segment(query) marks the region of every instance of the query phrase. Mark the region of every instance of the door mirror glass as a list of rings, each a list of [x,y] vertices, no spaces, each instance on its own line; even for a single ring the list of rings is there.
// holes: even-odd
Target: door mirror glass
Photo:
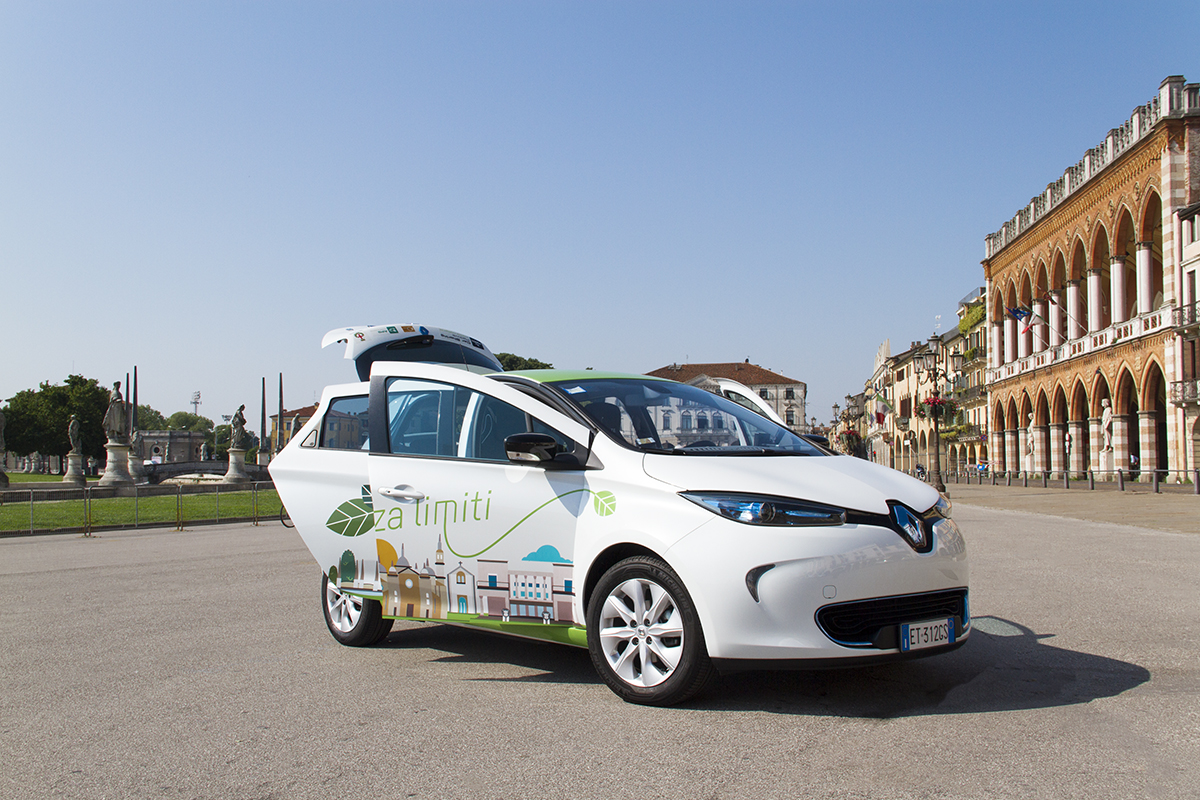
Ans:
[[[504,443],[505,452],[509,460],[520,463],[552,461],[559,451],[557,441],[551,436],[544,433],[516,433],[505,438]]]

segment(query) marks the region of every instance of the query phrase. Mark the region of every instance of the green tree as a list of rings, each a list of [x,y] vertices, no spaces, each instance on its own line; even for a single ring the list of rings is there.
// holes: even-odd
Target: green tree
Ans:
[[[180,411],[172,414],[166,421],[168,430],[183,430],[201,433],[210,433],[215,425],[211,419],[191,412]]]
[[[106,438],[102,425],[110,394],[108,390],[100,386],[96,380],[70,374],[62,385],[43,382],[37,390],[24,390],[11,397],[4,411],[6,418],[5,438],[8,449],[23,456],[36,452],[44,455],[65,456],[71,449],[68,433],[69,420],[72,413],[78,418],[81,428],[81,442],[84,455],[104,459]]]
[[[510,353],[498,353],[497,357],[505,371],[509,371],[533,369],[549,369],[554,368],[552,364],[535,359],[523,357]]]
[[[139,404],[137,407],[137,428],[140,430],[165,430],[169,427],[166,418],[158,411],[147,405]]]
[[[968,335],[969,331],[983,320],[986,310],[983,301],[980,301],[975,304],[970,306],[958,324],[958,328],[960,332],[964,337]]]

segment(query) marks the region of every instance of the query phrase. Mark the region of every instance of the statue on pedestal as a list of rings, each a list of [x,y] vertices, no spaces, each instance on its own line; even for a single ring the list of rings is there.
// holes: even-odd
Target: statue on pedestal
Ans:
[[[82,453],[81,442],[81,427],[76,415],[72,414],[68,426],[68,435],[71,446],[70,454],[78,455]]]
[[[1101,450],[1105,452],[1113,451],[1113,414],[1111,406],[1111,402],[1108,398],[1104,398],[1101,402],[1102,406],[1101,425],[1101,433],[1103,445]]]
[[[203,442],[201,449],[201,461],[208,461],[212,459],[212,455],[211,450],[207,442]]]
[[[1033,422],[1034,416],[1031,412],[1027,417],[1026,441],[1025,454],[1031,459],[1034,454],[1035,448],[1035,435]]]
[[[231,432],[230,449],[245,449],[246,436],[245,427],[246,420],[243,413],[245,408],[245,404],[241,404],[231,420]]]
[[[114,388],[109,405],[103,420],[103,427],[110,442],[125,444],[128,427],[125,404],[120,391],[121,381],[113,383]]]

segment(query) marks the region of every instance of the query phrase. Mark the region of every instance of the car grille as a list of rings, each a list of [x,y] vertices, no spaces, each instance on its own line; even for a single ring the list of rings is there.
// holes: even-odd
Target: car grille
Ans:
[[[948,591],[878,598],[831,605],[820,608],[816,614],[816,621],[824,633],[835,642],[844,646],[889,649],[897,647],[897,631],[900,624],[917,622],[946,617],[956,617],[956,629],[961,635],[967,615],[967,589],[957,589]]]

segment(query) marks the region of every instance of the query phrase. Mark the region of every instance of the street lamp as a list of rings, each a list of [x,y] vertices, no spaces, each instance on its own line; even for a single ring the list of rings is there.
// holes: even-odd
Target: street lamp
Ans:
[[[932,403],[926,403],[934,426],[933,458],[931,483],[939,492],[946,493],[946,488],[941,476],[940,463],[940,419],[944,405],[940,397],[939,385],[941,381],[949,381],[952,375],[960,371],[962,367],[963,357],[961,353],[946,354],[942,339],[935,333],[930,337],[927,350],[916,359],[917,370],[921,380],[932,383]],[[949,371],[942,365],[947,357],[950,363]]]

